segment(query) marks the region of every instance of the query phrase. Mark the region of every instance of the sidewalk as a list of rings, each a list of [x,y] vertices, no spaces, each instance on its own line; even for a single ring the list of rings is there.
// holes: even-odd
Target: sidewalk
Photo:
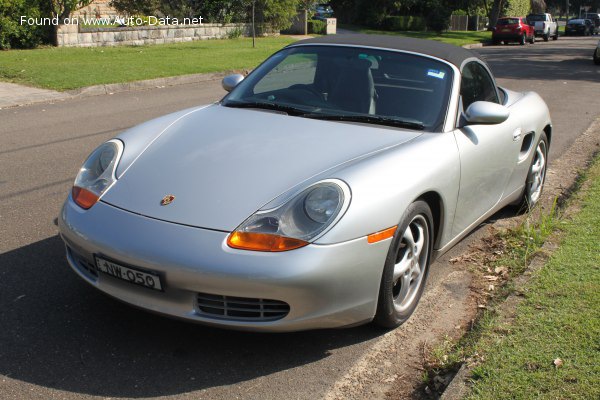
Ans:
[[[222,73],[212,73],[185,75],[121,83],[96,85],[92,86],[84,87],[63,92],[37,88],[0,81],[0,109],[20,106],[43,102],[76,98],[117,93],[128,91],[158,88],[169,86],[199,83],[209,81],[219,80],[232,72],[226,72]]]
[[[5,82],[0,82],[0,109],[10,107],[54,100],[63,100],[73,97],[70,94],[56,91],[29,87]]]

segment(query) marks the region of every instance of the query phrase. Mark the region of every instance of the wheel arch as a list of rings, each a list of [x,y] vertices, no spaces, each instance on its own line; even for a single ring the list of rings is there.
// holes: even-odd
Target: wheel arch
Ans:
[[[437,192],[433,191],[428,192],[424,193],[416,200],[421,200],[426,202],[431,210],[433,218],[433,231],[434,235],[433,246],[434,249],[439,248],[439,241],[441,240],[442,234],[444,213],[444,209],[442,197]]]
[[[548,140],[548,145],[552,144],[551,143],[552,131],[552,126],[548,124],[548,125],[545,126],[543,130],[546,135],[546,136]]]

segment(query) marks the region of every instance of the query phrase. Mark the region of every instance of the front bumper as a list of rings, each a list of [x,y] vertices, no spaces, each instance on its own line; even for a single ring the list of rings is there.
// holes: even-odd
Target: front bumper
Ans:
[[[230,249],[226,243],[228,233],[170,223],[142,216],[99,202],[87,211],[81,209],[69,198],[64,205],[59,218],[59,228],[67,249],[67,259],[73,270],[89,283],[105,293],[132,305],[165,315],[220,327],[262,331],[289,331],[350,326],[371,321],[376,310],[379,286],[390,239],[370,245],[365,237],[342,243],[327,245],[311,245],[293,251],[278,253],[265,253]],[[208,315],[198,307],[198,293],[220,296],[254,299],[270,299],[289,304],[289,313],[279,320],[260,320]],[[163,279],[164,291],[160,292],[132,284],[95,271],[95,254],[124,265],[157,272]]]

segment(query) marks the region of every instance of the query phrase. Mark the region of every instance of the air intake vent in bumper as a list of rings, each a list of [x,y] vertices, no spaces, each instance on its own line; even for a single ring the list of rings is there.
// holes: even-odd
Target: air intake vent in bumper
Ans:
[[[197,309],[199,314],[205,317],[243,321],[272,321],[280,319],[286,316],[289,312],[290,308],[288,304],[284,302],[276,300],[261,299],[234,297],[200,293],[197,296]]]
[[[71,264],[87,278],[91,281],[95,282],[98,277],[97,271],[95,265],[89,261],[84,257],[76,252],[69,246],[67,244],[67,256],[71,262]]]

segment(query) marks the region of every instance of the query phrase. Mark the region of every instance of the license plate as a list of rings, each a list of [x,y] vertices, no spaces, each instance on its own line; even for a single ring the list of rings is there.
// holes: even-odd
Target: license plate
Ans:
[[[502,29],[502,32],[509,32],[512,30],[509,28],[506,28]]]
[[[96,256],[96,264],[98,271],[111,276],[140,286],[159,291],[163,291],[162,283],[159,275],[154,272],[143,271],[133,268],[124,266]]]

